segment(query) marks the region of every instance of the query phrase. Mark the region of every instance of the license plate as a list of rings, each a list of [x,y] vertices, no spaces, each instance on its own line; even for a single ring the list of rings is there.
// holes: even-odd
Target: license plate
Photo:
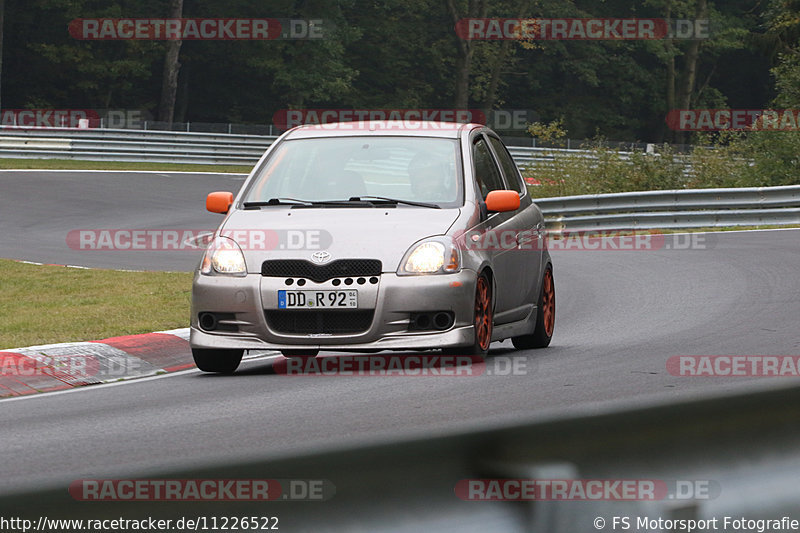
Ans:
[[[358,290],[346,290],[342,291],[330,290],[306,290],[300,291],[278,290],[278,308],[282,309],[317,308],[358,308],[357,302]]]

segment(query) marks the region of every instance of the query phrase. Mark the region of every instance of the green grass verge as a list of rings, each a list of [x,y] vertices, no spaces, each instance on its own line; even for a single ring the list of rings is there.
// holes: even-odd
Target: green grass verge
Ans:
[[[95,340],[109,337],[188,327],[191,292],[192,273],[176,272],[128,272],[108,270],[89,270],[52,266],[33,265],[0,258],[3,275],[0,299],[0,349],[63,342]]]
[[[204,172],[227,173],[248,173],[252,170],[252,166],[244,165],[215,165],[193,164],[165,163],[146,162],[140,163],[134,162],[93,161],[48,159],[9,159],[1,158],[0,163],[0,169],[82,170],[145,170],[168,171]]]

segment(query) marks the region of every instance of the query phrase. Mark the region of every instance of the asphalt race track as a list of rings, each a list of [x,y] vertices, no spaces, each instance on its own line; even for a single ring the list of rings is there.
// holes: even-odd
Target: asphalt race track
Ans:
[[[107,268],[154,270],[189,271],[197,265],[201,251],[189,248],[146,251],[80,249],[80,241],[68,243],[67,238],[71,231],[90,230],[172,230],[213,231],[223,218],[205,210],[205,196],[215,190],[238,191],[246,176],[238,174],[195,174],[150,172],[0,171],[0,226],[4,230],[0,235],[0,257],[48,263]]]
[[[549,349],[514,352],[510,342],[494,344],[490,361],[520,356],[523,370],[516,375],[483,375],[474,377],[322,377],[277,375],[272,371],[273,359],[250,359],[232,376],[214,376],[188,371],[158,378],[0,402],[0,447],[6,458],[0,467],[0,495],[46,487],[65,487],[78,478],[132,477],[184,468],[282,456],[346,446],[424,436],[596,410],[611,403],[631,406],[662,398],[687,399],[750,385],[756,379],[784,386],[790,378],[692,378],[671,376],[666,369],[667,358],[677,355],[797,355],[800,351],[797,329],[800,312],[800,230],[708,234],[700,249],[633,251],[553,251],[557,300],[556,335]],[[73,228],[162,228],[212,226],[219,218],[204,212],[203,196],[211,190],[237,190],[242,177],[157,173],[0,173],[0,257],[118,268],[190,269],[197,260],[169,252],[119,254],[70,250],[64,243],[64,233]]]

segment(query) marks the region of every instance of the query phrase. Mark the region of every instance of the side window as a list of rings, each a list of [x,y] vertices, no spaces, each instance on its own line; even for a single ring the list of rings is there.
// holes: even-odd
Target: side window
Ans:
[[[475,171],[475,177],[481,191],[482,197],[485,199],[489,192],[496,190],[500,190],[505,188],[501,175],[483,138],[479,138],[474,144],[473,149],[473,159]]]
[[[523,193],[523,190],[517,167],[510,154],[504,145],[499,139],[489,136],[489,139],[505,175],[509,187],[519,193]]]

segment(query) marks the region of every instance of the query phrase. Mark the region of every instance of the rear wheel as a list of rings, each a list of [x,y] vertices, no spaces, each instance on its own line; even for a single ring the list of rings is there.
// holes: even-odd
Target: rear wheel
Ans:
[[[493,329],[493,297],[491,283],[488,276],[483,272],[477,279],[473,318],[475,335],[474,341],[471,345],[461,348],[452,348],[442,349],[443,353],[450,355],[487,355],[490,346]]]
[[[241,361],[244,350],[208,349],[192,349],[193,358],[197,367],[204,372],[231,374],[237,369]]]
[[[545,271],[542,281],[542,285],[539,296],[536,322],[534,333],[512,338],[513,346],[518,349],[544,348],[550,344],[554,330],[555,314],[555,294],[554,281],[552,271],[552,267],[548,265]]]

